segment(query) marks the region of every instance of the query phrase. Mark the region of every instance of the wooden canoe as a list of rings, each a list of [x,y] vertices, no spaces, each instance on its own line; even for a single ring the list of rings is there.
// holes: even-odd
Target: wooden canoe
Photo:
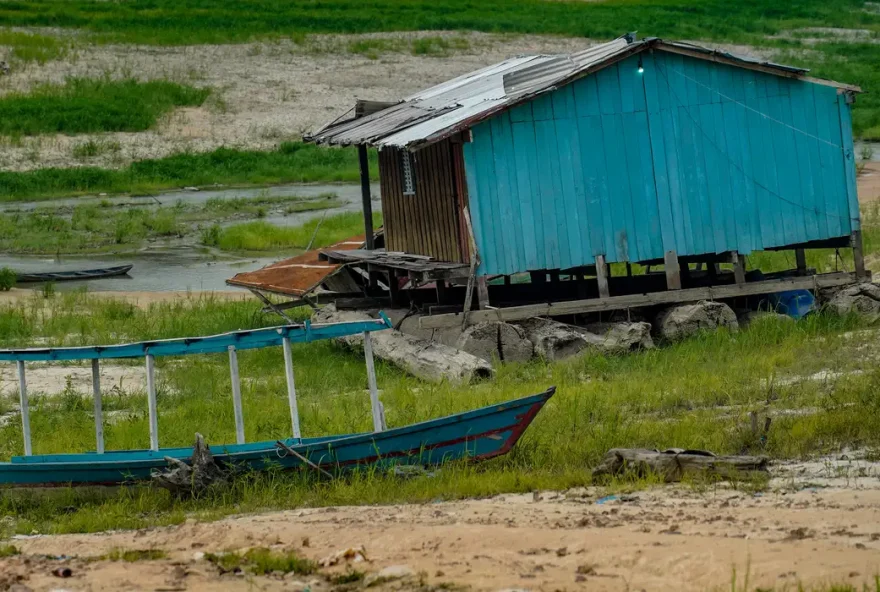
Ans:
[[[126,275],[133,268],[133,264],[84,270],[49,272],[17,273],[16,276],[17,282],[22,283],[55,282],[62,281],[89,280]]]
[[[368,466],[386,469],[395,465],[414,465],[429,466],[462,459],[482,460],[505,454],[513,447],[556,389],[552,387],[543,393],[403,427],[377,432],[307,439],[286,439],[286,445],[319,467],[333,473],[361,466]],[[149,479],[153,470],[167,467],[166,456],[187,461],[192,451],[189,447],[168,449],[75,454],[57,454],[13,457],[10,463],[0,463],[0,485],[21,486],[108,485],[129,483]],[[216,446],[212,450],[218,462],[256,471],[274,469],[300,469],[304,466],[300,459],[289,454],[273,441]]]

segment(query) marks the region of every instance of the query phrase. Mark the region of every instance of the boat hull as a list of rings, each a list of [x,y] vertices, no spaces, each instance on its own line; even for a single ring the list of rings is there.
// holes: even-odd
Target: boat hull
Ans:
[[[460,459],[482,460],[505,454],[512,448],[556,389],[552,387],[543,393],[467,412],[381,432],[300,440],[289,440],[285,442],[290,448],[320,467],[331,472],[347,470],[361,466],[388,468],[395,465],[436,465]],[[154,451],[137,451],[16,457],[9,463],[0,463],[0,485],[17,486],[107,485],[127,483],[149,479],[153,470],[167,467],[165,455],[187,461],[192,449],[177,448]],[[302,460],[286,452],[273,441],[242,445],[216,446],[213,451],[218,462],[256,471],[304,468]]]
[[[97,279],[125,275],[133,268],[133,265],[125,265],[111,267],[77,271],[42,272],[34,273],[25,273],[17,274],[17,283],[28,283],[85,280]]]

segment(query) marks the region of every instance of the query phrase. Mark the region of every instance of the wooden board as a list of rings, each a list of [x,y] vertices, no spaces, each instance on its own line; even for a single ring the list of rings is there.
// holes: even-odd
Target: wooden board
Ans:
[[[538,304],[469,312],[468,322],[473,323],[492,321],[515,321],[540,316],[555,316],[631,308],[691,301],[722,299],[800,289],[811,289],[844,285],[856,281],[856,274],[839,272],[806,277],[793,277],[740,284],[693,288],[652,293]],[[432,329],[459,326],[462,321],[461,313],[421,317],[419,324],[421,329]]]

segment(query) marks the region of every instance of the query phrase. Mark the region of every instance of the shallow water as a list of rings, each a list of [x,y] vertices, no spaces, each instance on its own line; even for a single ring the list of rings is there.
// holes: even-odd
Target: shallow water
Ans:
[[[60,291],[74,290],[87,286],[89,291],[208,291],[234,289],[224,282],[238,272],[255,270],[285,257],[283,256],[247,257],[234,257],[208,252],[190,239],[172,240],[153,244],[137,252],[119,255],[106,254],[93,256],[80,255],[30,256],[0,254],[0,268],[7,267],[20,272],[64,271],[106,267],[131,263],[135,265],[128,276],[85,281],[59,282],[55,287]],[[265,196],[296,196],[311,197],[334,192],[342,203],[341,207],[282,215],[272,215],[262,220],[281,226],[295,226],[310,220],[344,212],[361,210],[360,185],[287,185],[278,187],[197,191],[177,191],[151,197],[109,197],[91,196],[34,202],[19,202],[0,205],[0,211],[29,210],[38,207],[66,207],[109,200],[116,205],[136,204],[142,207],[147,199],[154,204],[172,205],[180,201],[190,205],[200,205],[213,198],[229,199]],[[379,186],[373,186],[373,210],[379,212],[382,203],[376,198]],[[24,284],[20,287],[36,287],[38,284]],[[235,219],[228,224],[240,223]]]

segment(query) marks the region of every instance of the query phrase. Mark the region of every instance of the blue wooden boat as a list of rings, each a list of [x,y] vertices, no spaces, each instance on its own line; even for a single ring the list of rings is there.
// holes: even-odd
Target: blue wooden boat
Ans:
[[[403,427],[388,429],[376,386],[372,355],[371,331],[388,329],[392,323],[380,312],[380,319],[320,325],[304,324],[234,332],[215,336],[154,341],[110,346],[0,350],[0,360],[18,363],[25,454],[0,465],[0,486],[114,485],[149,479],[153,471],[167,467],[166,457],[187,461],[192,453],[192,448],[159,448],[153,358],[159,355],[189,355],[229,351],[236,424],[236,444],[214,445],[212,452],[219,463],[257,471],[275,469],[301,469],[308,462],[331,473],[362,466],[385,468],[395,465],[435,465],[458,459],[482,460],[504,454],[512,448],[546,402],[556,392],[553,387],[542,393],[466,412]],[[292,342],[306,342],[363,333],[368,379],[373,417],[373,432],[312,438],[301,438],[290,348]],[[25,363],[33,361],[92,360],[93,367],[97,452],[32,455],[28,414]],[[293,437],[279,441],[245,443],[236,351],[270,346],[283,346]],[[142,450],[104,451],[98,362],[103,358],[146,358],[148,400],[150,415],[150,448]]]
[[[88,280],[127,275],[134,265],[125,265],[83,270],[63,271],[41,272],[17,273],[16,277],[17,283],[55,282],[62,281]]]

